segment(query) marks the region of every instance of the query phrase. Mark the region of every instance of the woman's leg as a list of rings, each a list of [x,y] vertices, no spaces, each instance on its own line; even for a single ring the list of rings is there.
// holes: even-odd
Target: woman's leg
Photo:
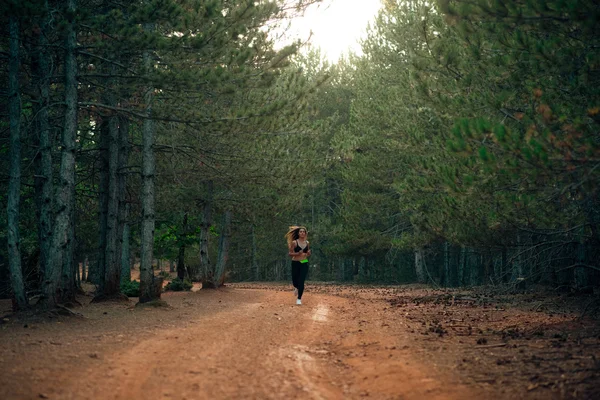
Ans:
[[[296,261],[292,261],[292,281],[294,288],[298,288],[299,275],[300,271],[301,264],[300,263]]]
[[[305,283],[306,278],[308,273],[308,267],[309,263],[303,263],[305,264],[300,264],[299,268],[298,284],[297,289],[298,287],[298,299],[301,299],[304,291]]]

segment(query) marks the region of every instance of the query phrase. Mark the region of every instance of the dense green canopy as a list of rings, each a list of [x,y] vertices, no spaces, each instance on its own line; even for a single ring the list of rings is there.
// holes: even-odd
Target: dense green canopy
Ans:
[[[7,60],[0,73],[10,87],[2,101],[1,165],[6,173],[0,181],[3,212],[0,233],[0,281],[8,283],[10,261],[13,293],[60,293],[55,301],[65,301],[77,286],[78,263],[90,259],[89,279],[99,286],[99,295],[112,296],[119,292],[119,280],[128,281],[131,261],[141,257],[148,291],[153,282],[151,260],[176,261],[179,275],[216,287],[225,280],[284,279],[290,274],[284,236],[289,225],[307,225],[313,251],[309,278],[399,283],[417,280],[449,286],[530,281],[581,288],[599,284],[600,234],[600,143],[599,4],[590,0],[516,1],[385,1],[362,43],[362,52],[329,65],[318,51],[294,42],[283,48],[274,39],[273,31],[311,1],[161,0],[132,3],[32,0],[10,4],[0,45]],[[11,286],[4,284],[0,289],[7,296]]]

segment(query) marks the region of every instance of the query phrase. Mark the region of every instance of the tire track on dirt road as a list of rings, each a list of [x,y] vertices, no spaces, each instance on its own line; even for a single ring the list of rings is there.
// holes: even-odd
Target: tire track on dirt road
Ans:
[[[322,333],[328,321],[329,307],[323,303],[319,303],[313,308],[309,309],[309,313],[304,313],[304,322],[306,326],[298,337],[294,337],[292,341],[278,350],[279,357],[283,360],[288,360],[287,369],[294,371],[295,376],[299,379],[302,389],[305,393],[305,398],[319,400],[343,398],[343,391],[332,382],[333,378],[330,374],[331,367],[315,356],[319,355],[326,355],[330,353],[316,340]]]
[[[160,331],[124,352],[102,356],[99,363],[82,375],[94,376],[93,385],[76,385],[63,391],[74,399],[118,399],[122,400],[143,399],[278,399],[283,397],[317,399],[341,398],[335,387],[329,387],[326,368],[321,367],[321,361],[311,355],[312,348],[304,345],[319,336],[321,321],[316,323],[312,306],[293,306],[291,293],[233,290],[222,290],[223,303],[215,301],[214,312],[194,319],[193,312],[186,326]]]
[[[285,326],[291,318],[285,308],[275,306],[274,293],[268,293],[260,297],[260,302],[248,303],[232,303],[229,309],[196,321],[185,333],[178,329],[166,334],[174,340],[153,339],[139,345],[128,355],[120,360],[130,370],[151,360],[149,365],[158,365],[151,369],[145,369],[144,375],[127,380],[120,385],[116,399],[157,398],[179,398],[195,399],[206,398],[227,399],[242,398],[255,399],[278,398],[278,388],[285,379],[280,376],[282,368],[276,361],[266,357],[269,348],[279,345],[279,338],[274,334],[283,329],[292,329]],[[283,388],[292,395],[296,387]]]
[[[301,399],[326,400],[370,398],[381,399],[462,399],[477,398],[472,393],[414,361],[409,351],[387,351],[393,342],[397,347],[399,338],[382,330],[369,305],[358,307],[348,299],[318,294],[307,296],[302,306],[296,306],[291,292],[260,290],[226,289],[196,297],[192,294],[189,317],[181,327],[153,332],[150,336],[123,352],[103,355],[97,364],[82,372],[81,376],[93,377],[84,386],[75,381],[64,391],[74,399],[148,400],[161,399]],[[194,308],[201,299],[204,309],[203,313],[194,314]],[[364,323],[357,329],[357,320]]]

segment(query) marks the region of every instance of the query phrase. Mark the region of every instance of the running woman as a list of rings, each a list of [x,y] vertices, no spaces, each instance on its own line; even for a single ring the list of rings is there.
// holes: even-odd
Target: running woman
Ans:
[[[297,298],[296,301],[297,306],[302,304],[301,300],[304,290],[304,286],[308,271],[308,258],[311,254],[310,245],[307,239],[307,229],[302,226],[291,226],[285,237],[287,239],[289,254],[292,258],[292,281],[294,288],[294,293]]]

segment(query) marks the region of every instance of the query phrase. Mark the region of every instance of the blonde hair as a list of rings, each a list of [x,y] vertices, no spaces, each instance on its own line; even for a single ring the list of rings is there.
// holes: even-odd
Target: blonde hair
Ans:
[[[307,232],[308,235],[308,230],[303,226],[290,226],[288,231],[284,236],[286,239],[289,247],[291,245],[293,241],[298,239],[299,237],[299,232],[302,228],[303,229]]]

